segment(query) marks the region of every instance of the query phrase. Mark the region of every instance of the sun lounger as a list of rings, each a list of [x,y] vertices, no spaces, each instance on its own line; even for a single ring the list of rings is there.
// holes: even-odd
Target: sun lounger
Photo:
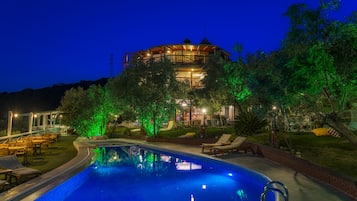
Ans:
[[[192,138],[197,134],[194,132],[189,132],[183,135],[178,136],[178,138]]]
[[[168,122],[168,126],[165,128],[161,128],[160,131],[167,131],[172,129],[174,125],[174,120],[173,122],[172,120]]]
[[[0,180],[0,188],[2,191],[6,189],[5,188],[10,184],[5,180]]]
[[[21,163],[15,155],[10,155],[8,156],[4,156],[0,157],[0,167],[3,169],[7,169],[12,170],[6,175],[10,177],[9,178],[10,183],[12,182],[12,178],[14,178],[17,183],[20,181],[26,180],[26,179],[30,178],[35,177],[41,174],[41,171],[38,170],[33,168],[29,168],[22,165]]]
[[[11,170],[7,169],[3,169],[1,170],[0,171],[0,175],[3,175],[1,176],[5,175],[4,180],[2,178],[0,181],[0,188],[2,191],[6,189],[5,188],[9,186],[9,182],[5,179],[7,179],[7,174],[11,172]]]
[[[215,154],[219,153],[223,153],[232,152],[236,150],[240,150],[241,149],[243,144],[246,140],[246,137],[237,136],[234,140],[233,140],[231,144],[227,145],[220,146],[216,146],[212,147],[213,153]]]
[[[140,132],[141,130],[141,128],[134,128],[136,129],[131,129],[130,132]]]
[[[232,135],[230,134],[222,134],[222,136],[214,143],[203,143],[201,144],[202,150],[203,153],[205,149],[209,149],[211,153],[213,147],[218,146],[227,145],[231,143],[230,139]]]

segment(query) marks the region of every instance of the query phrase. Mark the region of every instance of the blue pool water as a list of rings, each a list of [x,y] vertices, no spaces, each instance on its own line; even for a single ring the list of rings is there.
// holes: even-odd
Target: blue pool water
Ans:
[[[109,147],[97,148],[95,151],[95,161],[87,168],[55,188],[38,198],[37,201],[61,200],[72,201],[84,200],[129,201],[244,201],[259,201],[261,193],[264,191],[264,187],[270,179],[258,173],[233,165],[214,160],[196,156],[186,155],[161,151],[139,146],[123,146],[119,147]],[[273,195],[269,195],[266,200],[270,201],[274,200]]]

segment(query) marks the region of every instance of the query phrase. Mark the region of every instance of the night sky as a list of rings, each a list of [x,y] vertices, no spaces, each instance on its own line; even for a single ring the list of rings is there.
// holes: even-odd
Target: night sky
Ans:
[[[234,55],[233,47],[237,43],[242,43],[245,53],[260,50],[267,52],[278,49],[282,40],[288,30],[289,19],[283,15],[289,5],[299,2],[304,2],[314,8],[318,5],[319,0],[221,0],[217,1],[199,0],[156,0],[150,1],[132,0],[0,0],[0,67],[1,71],[0,86],[0,92],[12,92],[30,88],[35,89],[51,86],[55,84],[65,84],[78,82],[82,80],[95,80],[120,73],[122,69],[122,58],[126,52],[132,52],[149,48],[157,45],[182,43],[184,39],[188,38],[195,44],[199,43],[205,37],[213,44],[223,48]],[[342,0],[342,9],[335,14],[343,17],[351,14],[353,10],[357,10],[357,0]],[[110,66],[110,54],[114,56]]]

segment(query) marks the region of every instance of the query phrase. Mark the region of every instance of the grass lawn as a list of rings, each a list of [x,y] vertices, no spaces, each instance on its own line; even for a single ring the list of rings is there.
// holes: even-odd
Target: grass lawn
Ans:
[[[194,132],[197,134],[196,137],[200,137],[201,129],[200,127],[181,127],[183,128],[178,128],[166,131],[160,132],[158,133],[156,137],[163,138],[176,138],[181,135],[183,135],[189,132]],[[114,129],[109,129],[107,133],[107,134],[109,138],[126,137],[139,137],[143,135],[139,132],[130,132],[130,129],[123,127],[117,127]],[[223,133],[230,133],[234,134],[234,130],[233,127],[208,127],[205,131],[205,137],[210,138],[210,137],[214,137]]]
[[[38,169],[44,173],[45,173],[58,167],[74,158],[76,156],[77,152],[73,145],[73,142],[76,138],[76,136],[61,136],[58,141],[52,144],[50,144],[48,149],[43,149],[41,150],[41,154],[37,155],[32,155],[28,156],[28,164],[25,164],[25,166]],[[19,159],[22,160],[22,158]]]
[[[302,157],[303,158],[321,166],[327,167],[342,175],[350,178],[357,181],[357,147],[352,144],[345,138],[337,138],[329,136],[324,136],[316,137],[313,133],[307,132],[306,133],[288,134],[280,134],[278,137],[279,148],[280,147],[287,150],[286,141],[291,141],[292,149],[296,152],[300,152]],[[268,134],[259,134],[248,138],[250,141],[263,144],[268,144]]]

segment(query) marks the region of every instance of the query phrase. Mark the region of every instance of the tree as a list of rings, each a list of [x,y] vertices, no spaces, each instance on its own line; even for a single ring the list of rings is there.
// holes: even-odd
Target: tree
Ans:
[[[248,72],[247,81],[247,87],[251,90],[252,94],[250,98],[250,103],[254,106],[261,108],[265,108],[266,112],[272,109],[272,105],[278,106],[281,108],[287,106],[289,101],[287,100],[288,96],[287,88],[289,81],[289,74],[284,67],[284,63],[286,60],[286,55],[281,51],[277,51],[273,52],[269,55],[261,51],[257,51],[255,54],[251,54],[247,55],[247,63],[245,66],[245,71]]]
[[[240,117],[238,119],[237,123],[240,123],[239,127],[244,128],[242,125],[247,125],[246,121],[253,119],[251,125],[256,124],[256,128],[266,125],[268,122],[264,118],[269,119],[271,126],[271,134],[269,131],[270,142],[272,145],[276,145],[277,130],[289,130],[290,120],[290,115],[292,114],[294,106],[294,95],[289,88],[291,71],[284,66],[288,56],[285,51],[277,50],[268,55],[261,51],[248,55],[247,60],[246,71],[249,72],[247,84],[253,95],[249,99],[250,104],[252,105],[252,109],[259,118],[257,119],[263,119],[259,125],[258,122],[260,121],[254,120],[254,115],[249,114],[244,114]],[[292,149],[291,141],[286,141],[288,148]],[[278,117],[280,121],[277,122]]]
[[[323,11],[321,7],[315,10],[310,10],[306,4],[295,4],[290,6],[285,14],[285,16],[289,17],[290,21],[290,27],[286,37],[283,43],[284,48],[285,47],[293,45],[298,45],[309,46],[314,44],[319,41],[323,41],[329,38],[330,36],[329,30],[326,28],[329,23],[329,19],[322,17]]]
[[[134,112],[137,116],[141,124],[142,129],[151,137],[155,136],[158,132],[163,122],[167,122],[172,115],[176,106],[174,96],[179,92],[179,83],[176,81],[174,69],[171,63],[165,59],[159,62],[155,62],[153,58],[145,62],[139,59],[133,61],[129,67],[125,69],[121,75],[110,81],[109,88],[111,92],[118,101],[122,101],[126,104],[128,109]]]
[[[61,101],[60,105],[57,109],[64,113],[63,119],[63,123],[75,129],[78,134],[88,137],[105,135],[104,134],[106,130],[106,126],[110,113],[112,109],[112,105],[107,96],[106,89],[100,86],[92,85],[86,90],[80,87],[70,89],[66,91],[64,96]]]
[[[351,109],[356,103],[356,62],[356,21],[353,14],[349,22],[341,22],[330,19],[324,16],[329,10],[338,8],[338,1],[334,1],[324,0],[322,6],[316,10],[310,10],[305,4],[292,5],[285,14],[290,18],[291,25],[288,33],[283,43],[282,49],[275,51],[268,55],[262,52],[258,52],[255,54],[248,55],[246,69],[249,73],[248,77],[248,86],[252,93],[250,100],[253,103],[265,107],[268,112],[272,105],[279,106],[279,115],[283,116],[285,128],[288,132],[290,128],[290,122],[289,118],[293,113],[320,114],[322,119],[332,127],[341,132],[353,143],[357,142],[354,135],[343,126],[341,121],[338,117],[346,111]]]
[[[213,115],[221,111],[223,106],[227,105],[228,101],[228,95],[227,91],[224,86],[223,80],[221,79],[224,73],[224,66],[227,61],[222,58],[218,52],[214,57],[210,57],[209,61],[203,67],[207,75],[203,78],[202,82],[205,87],[201,89],[196,89],[196,94],[202,99],[196,102],[201,103],[201,107],[209,107],[209,110],[211,113]],[[223,120],[221,115],[219,115],[220,125],[223,125]]]
[[[242,105],[243,102],[250,96],[251,96],[251,92],[247,86],[246,79],[246,72],[244,71],[243,64],[240,62],[227,62],[224,66],[224,73],[222,77],[221,78],[223,85],[227,91],[228,95],[229,98],[234,105],[238,107],[239,111],[243,112],[244,111]]]
[[[342,22],[326,19],[320,14],[316,24],[316,18],[306,17],[309,11],[305,11],[298,15],[289,15],[295,23],[291,27],[298,27],[299,23],[303,21],[303,24],[315,24],[315,27],[319,27],[318,31],[307,26],[303,28],[302,32],[309,38],[315,40],[303,40],[298,38],[296,33],[290,34],[285,44],[285,50],[295,48],[297,43],[304,44],[306,48],[302,48],[292,54],[285,67],[292,72],[290,89],[300,101],[303,99],[305,104],[309,105],[311,110],[317,112],[326,123],[346,137],[352,143],[357,145],[357,138],[342,122],[340,116],[346,111],[352,108],[356,103],[356,94],[355,94],[357,79],[357,61],[356,57],[357,47],[357,35],[356,22],[352,21]],[[326,7],[322,6],[315,13],[320,13]]]

